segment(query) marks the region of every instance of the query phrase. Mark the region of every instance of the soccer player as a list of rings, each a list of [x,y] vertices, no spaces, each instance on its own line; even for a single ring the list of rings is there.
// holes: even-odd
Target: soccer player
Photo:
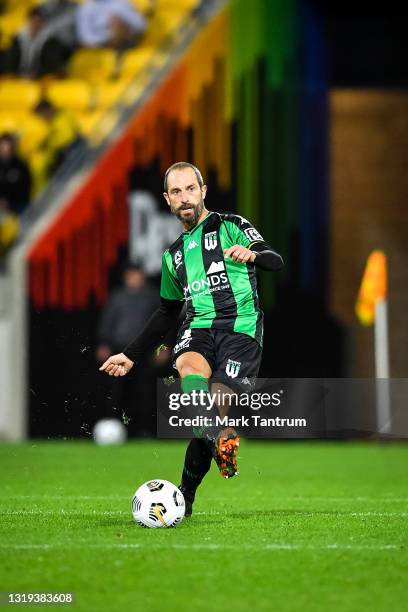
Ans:
[[[173,353],[174,364],[180,376],[182,388],[185,393],[201,390],[208,391],[208,379],[213,378],[230,388],[240,382],[246,384],[258,374],[262,354],[263,314],[259,306],[255,268],[278,271],[283,265],[282,258],[263,239],[257,230],[244,218],[235,214],[221,214],[207,209],[204,202],[207,191],[200,172],[193,164],[178,161],[166,171],[164,181],[164,196],[173,214],[177,216],[184,228],[183,234],[162,254],[161,304],[137,338],[120,353],[109,357],[99,369],[112,376],[124,376],[150,350],[162,341],[170,329],[176,325],[182,306],[186,302],[186,316],[179,330]],[[180,488],[186,500],[186,516],[190,516],[197,488],[210,468],[213,457],[223,477],[229,478],[237,474],[236,452],[240,442],[237,434],[231,427],[220,431],[209,428],[204,434],[191,440],[187,449]]]

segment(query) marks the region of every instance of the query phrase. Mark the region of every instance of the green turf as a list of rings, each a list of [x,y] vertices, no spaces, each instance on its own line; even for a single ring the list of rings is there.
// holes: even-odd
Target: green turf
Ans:
[[[186,610],[193,611],[231,610],[322,611],[400,611],[407,609],[408,446],[402,444],[293,442],[283,443],[244,442],[241,447],[240,476],[229,481],[221,479],[214,464],[199,493],[192,516],[175,529],[146,530],[135,525],[130,512],[131,495],[140,484],[151,478],[166,478],[178,485],[185,443],[135,441],[119,447],[98,447],[89,442],[33,442],[22,445],[0,444],[1,480],[0,591],[75,591],[75,611]]]

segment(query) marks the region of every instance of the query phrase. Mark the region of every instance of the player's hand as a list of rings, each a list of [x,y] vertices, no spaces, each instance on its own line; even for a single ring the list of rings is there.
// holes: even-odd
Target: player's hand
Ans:
[[[235,245],[224,250],[224,257],[231,257],[232,260],[237,262],[244,263],[250,262],[253,263],[256,257],[256,253],[253,252],[249,249],[240,245]]]
[[[127,357],[124,353],[120,353],[115,355],[110,356],[102,365],[99,369],[100,371],[104,371],[111,376],[119,377],[120,376],[125,376],[130,370],[133,366],[134,362]]]

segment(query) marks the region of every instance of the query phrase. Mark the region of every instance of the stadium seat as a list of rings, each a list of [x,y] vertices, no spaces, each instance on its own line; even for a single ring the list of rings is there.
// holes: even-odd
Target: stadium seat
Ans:
[[[156,0],[130,0],[130,3],[139,11],[143,14],[147,14],[152,8],[156,4]]]
[[[5,6],[5,11],[8,12],[14,11],[20,9],[24,10],[28,10],[31,6],[37,3],[38,5],[38,1],[32,0],[5,0],[4,4]]]
[[[0,49],[6,49],[10,45],[14,36],[20,29],[23,25],[25,21],[26,17],[26,11],[21,9],[15,11],[6,13],[0,16]]]
[[[0,112],[0,132],[10,132],[16,134],[19,140],[19,150],[23,157],[27,157],[43,143],[48,133],[48,128],[46,124],[41,118],[34,114],[26,113],[18,113],[10,111],[11,112]]]
[[[46,96],[49,101],[57,107],[77,111],[85,111],[93,108],[94,104],[94,96],[93,91],[90,85],[84,81],[73,79],[68,79],[66,80],[54,81],[49,84],[46,91]]]
[[[38,82],[19,79],[7,79],[0,81],[0,110],[30,110],[36,105],[40,98],[41,94],[41,88]]]
[[[73,55],[69,63],[68,70],[68,74],[71,79],[83,79],[92,82],[100,82],[109,79],[115,75],[116,65],[116,53],[110,49],[78,49]]]
[[[104,83],[99,86],[97,90],[96,97],[96,105],[98,109],[102,108],[106,108],[122,103],[122,95],[128,83],[125,79],[117,82],[111,83]]]
[[[127,78],[135,76],[145,68],[152,59],[156,50],[154,46],[143,46],[137,49],[131,50],[124,52],[120,68],[120,76],[123,78]]]
[[[158,7],[160,11],[166,10],[170,10],[176,12],[180,11],[181,9],[185,11],[191,11],[199,5],[201,0],[158,0]]]
[[[108,111],[101,113],[101,115],[95,123],[92,132],[88,136],[88,141],[91,146],[98,146],[113,130],[118,121],[120,114],[114,109],[109,109]]]
[[[179,27],[187,17],[189,10],[182,7],[180,8],[162,10],[158,11],[153,17],[142,39],[142,44],[145,46],[154,46],[156,47],[162,44],[169,38],[175,37]]]
[[[84,137],[88,138],[102,119],[106,111],[105,109],[99,109],[99,110],[77,113],[75,113],[75,118],[81,133]]]

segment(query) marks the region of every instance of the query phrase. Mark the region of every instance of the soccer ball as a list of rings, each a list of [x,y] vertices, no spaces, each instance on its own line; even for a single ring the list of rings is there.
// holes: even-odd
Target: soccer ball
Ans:
[[[127,436],[127,432],[123,423],[117,419],[102,419],[95,424],[93,431],[93,437],[95,442],[99,445],[119,444],[124,442]]]
[[[132,500],[132,511],[134,519],[140,526],[152,528],[171,527],[175,527],[183,520],[185,512],[185,502],[184,497],[180,490],[173,484],[166,480],[160,480],[159,479],[149,481],[140,486],[135,493]]]

